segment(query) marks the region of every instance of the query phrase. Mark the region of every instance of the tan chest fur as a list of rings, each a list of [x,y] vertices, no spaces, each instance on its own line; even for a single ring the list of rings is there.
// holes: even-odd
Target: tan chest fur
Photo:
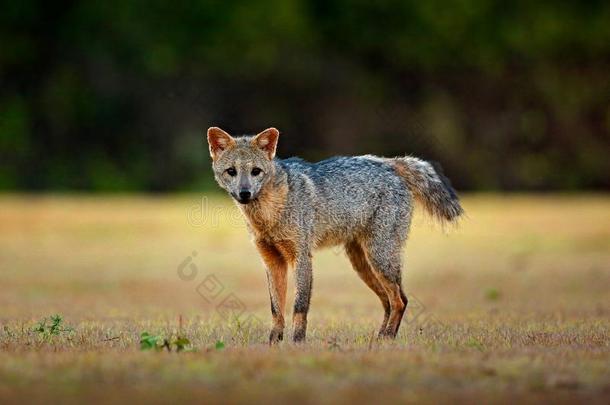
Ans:
[[[296,258],[296,229],[292,228],[283,222],[283,216],[288,188],[285,184],[271,189],[267,189],[263,190],[256,201],[240,207],[247,221],[250,232],[256,241],[263,241],[267,244],[275,247],[282,255],[287,262],[293,264]]]

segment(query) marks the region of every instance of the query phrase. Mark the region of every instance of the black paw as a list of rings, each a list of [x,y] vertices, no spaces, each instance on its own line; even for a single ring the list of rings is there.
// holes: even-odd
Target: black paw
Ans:
[[[272,345],[277,344],[283,340],[283,331],[274,329],[270,332],[269,340],[269,344]]]
[[[394,340],[396,337],[397,333],[390,329],[386,329],[384,330],[379,332],[378,337],[378,339],[383,340]]]
[[[306,336],[306,331],[303,329],[296,329],[293,336],[293,342],[296,343],[301,343],[305,342]]]

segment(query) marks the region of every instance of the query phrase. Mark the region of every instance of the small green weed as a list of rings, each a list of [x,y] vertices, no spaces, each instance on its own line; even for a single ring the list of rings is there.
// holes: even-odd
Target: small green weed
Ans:
[[[484,352],[484,348],[483,344],[476,339],[472,337],[470,337],[466,344],[467,347],[476,349],[482,352],[483,350]]]
[[[176,351],[174,352],[195,351],[189,339],[185,337],[177,337],[173,339],[169,339],[159,335],[153,335],[145,331],[140,335],[140,350],[145,351],[150,350],[161,351],[165,349],[169,352]]]
[[[486,290],[485,295],[486,300],[495,301],[499,299],[501,295],[499,291],[500,290],[498,290],[494,288],[489,288],[491,289]]]
[[[34,328],[33,331],[37,333],[43,340],[48,341],[55,337],[65,334],[69,334],[73,332],[73,328],[64,326],[63,321],[63,317],[57,314],[52,316],[49,318],[45,318],[38,323]]]

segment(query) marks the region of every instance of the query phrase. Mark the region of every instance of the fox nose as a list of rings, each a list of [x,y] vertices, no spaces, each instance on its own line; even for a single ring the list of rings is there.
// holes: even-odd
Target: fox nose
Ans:
[[[242,190],[239,192],[239,196],[242,201],[248,201],[251,197],[251,192],[247,190]]]

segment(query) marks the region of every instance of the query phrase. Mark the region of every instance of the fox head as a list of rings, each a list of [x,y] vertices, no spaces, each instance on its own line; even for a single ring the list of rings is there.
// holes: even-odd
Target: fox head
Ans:
[[[275,175],[275,166],[273,161],[280,132],[274,128],[269,128],[254,136],[233,137],[218,127],[210,127],[207,132],[207,136],[214,175],[217,182],[224,189],[237,201],[243,205],[257,199],[262,188]]]

